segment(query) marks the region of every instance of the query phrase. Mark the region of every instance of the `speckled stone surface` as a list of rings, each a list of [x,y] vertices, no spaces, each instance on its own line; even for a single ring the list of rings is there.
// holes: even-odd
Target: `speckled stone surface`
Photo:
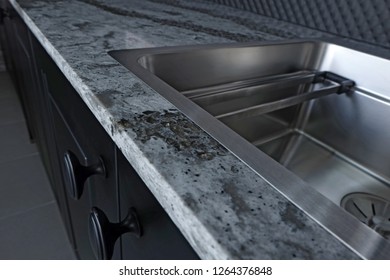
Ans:
[[[108,55],[107,51],[117,49],[244,41],[275,40],[300,37],[319,37],[325,35],[308,29],[299,28],[253,14],[199,1],[91,0],[79,0],[53,1],[10,0],[32,31],[139,174],[201,258],[208,259],[354,259],[359,257],[297,208],[238,159],[189,120],[172,105]]]

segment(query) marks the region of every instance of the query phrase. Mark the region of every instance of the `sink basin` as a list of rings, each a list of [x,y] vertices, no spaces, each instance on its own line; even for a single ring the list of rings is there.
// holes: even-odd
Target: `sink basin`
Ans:
[[[143,80],[255,171],[286,197],[362,257],[390,259],[390,146],[390,86],[388,81],[390,70],[390,61],[336,44],[317,41],[290,41],[288,42],[212,45],[124,50],[113,51],[109,54]]]

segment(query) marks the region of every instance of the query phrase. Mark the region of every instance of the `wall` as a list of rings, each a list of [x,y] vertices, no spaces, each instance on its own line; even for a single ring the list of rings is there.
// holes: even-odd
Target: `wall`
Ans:
[[[239,1],[229,0],[205,0],[207,1],[221,4],[252,12],[284,21],[293,23],[334,34],[344,37],[366,42],[380,47],[390,48],[390,0],[243,0]]]

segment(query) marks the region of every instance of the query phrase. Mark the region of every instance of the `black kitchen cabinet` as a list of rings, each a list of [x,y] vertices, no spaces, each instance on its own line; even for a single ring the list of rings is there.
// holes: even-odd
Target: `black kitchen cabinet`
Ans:
[[[97,206],[108,214],[112,220],[116,220],[118,215],[117,208],[117,199],[114,154],[114,146],[110,143],[103,149],[97,151],[90,147],[84,146],[75,138],[66,121],[59,111],[57,106],[53,101],[53,117],[57,148],[57,154],[59,159],[61,159],[61,170],[67,203],[69,210],[75,249],[79,258],[84,259],[95,259],[94,249],[91,245],[89,234],[89,225],[88,221],[90,212],[93,206]],[[119,245],[114,251],[113,258],[120,259],[120,250]],[[105,172],[95,172],[99,168]],[[89,170],[86,169],[95,166]]]
[[[69,207],[69,212],[71,224],[69,226],[71,235],[72,233],[73,246],[78,257],[85,259],[93,259],[93,251],[89,245],[88,232],[88,226],[86,222],[90,206],[90,199],[87,190],[82,197],[78,201],[69,199],[67,197],[67,193],[63,192],[63,197],[59,198]],[[81,164],[86,164],[87,157],[69,130],[66,123],[62,117],[55,104],[53,103],[52,115],[56,142],[58,151],[57,155],[60,160],[66,152],[71,151],[79,159]],[[62,182],[60,186],[65,187],[64,183],[66,179],[66,171],[67,167],[63,161],[60,166]]]
[[[7,66],[19,91],[32,140],[36,142],[45,167],[73,248],[80,259],[194,259],[199,258],[144,183],[123,155],[77,92],[16,12],[8,2],[0,0],[0,6],[3,10],[0,27],[0,38],[5,54]]]
[[[118,196],[117,191],[115,160],[115,146],[113,142],[69,82],[48,55],[43,54],[39,60],[51,104],[57,157],[59,159],[62,181],[60,185],[64,190],[62,199],[68,206],[74,241],[74,246],[79,257],[83,259],[95,259],[89,236],[89,226],[88,222],[90,210],[94,207],[98,207],[108,215],[110,219],[116,222],[119,215],[117,205]],[[120,259],[120,243],[112,254],[114,259]]]
[[[29,104],[33,110],[36,120],[35,126],[37,133],[36,142],[56,199],[64,224],[73,247],[75,250],[75,243],[72,225],[69,212],[68,204],[62,178],[60,159],[57,154],[57,146],[55,132],[55,106],[53,106],[50,98],[51,94],[47,76],[46,61],[50,59],[46,52],[31,32],[28,32],[30,48],[32,51],[31,56],[33,60],[32,71],[36,73],[36,85],[37,89],[31,97],[33,103]]]
[[[12,36],[11,13],[12,9],[10,8],[10,4],[5,0],[0,0],[0,39],[3,55],[4,60],[7,69],[13,81],[16,83],[16,76],[14,68],[13,56],[12,54],[15,50],[14,42],[16,38]]]
[[[25,116],[30,137],[33,140],[36,136],[36,132],[33,124],[37,122],[33,113],[33,109],[34,103],[30,97],[34,95],[33,91],[36,91],[35,77],[32,66],[33,61],[32,60],[27,28],[20,18],[13,9],[10,8],[8,3],[5,7],[2,18],[4,31],[7,38],[3,44],[5,48],[6,55],[7,57],[10,51],[14,52],[17,55],[12,55],[10,59],[6,58],[7,65],[11,68],[10,70],[11,76],[16,83],[18,96],[21,101],[22,109]]]

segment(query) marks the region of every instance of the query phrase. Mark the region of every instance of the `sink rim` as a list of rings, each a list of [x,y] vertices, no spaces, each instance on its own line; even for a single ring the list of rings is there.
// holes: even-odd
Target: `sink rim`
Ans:
[[[329,41],[311,40],[294,40],[271,42],[234,43],[222,44],[194,45],[109,51],[110,55],[163,97],[169,101],[191,120],[248,166],[259,176],[301,210],[313,219],[329,232],[362,258],[371,259],[390,259],[390,243],[380,235],[363,224],[340,207],[332,202],[296,175],[274,160],[195,103],[186,97],[146,68],[140,63],[140,59],[145,56],[163,54],[222,48],[237,48],[306,43],[310,43],[322,45],[335,45],[350,48],[342,44]],[[373,246],[366,246],[367,243],[374,244]],[[122,60],[119,56],[126,56]],[[365,240],[370,242],[361,242]]]

